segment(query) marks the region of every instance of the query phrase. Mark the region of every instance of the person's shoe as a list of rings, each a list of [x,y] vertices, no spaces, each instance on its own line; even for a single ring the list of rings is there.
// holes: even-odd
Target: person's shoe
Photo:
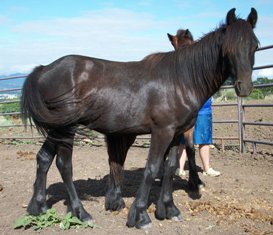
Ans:
[[[177,168],[175,174],[177,176],[183,177],[186,176],[186,172],[183,170],[179,168]]]
[[[203,175],[207,176],[211,176],[214,177],[221,175],[221,173],[220,172],[213,169],[214,168],[209,168],[209,169],[206,173],[204,170]]]

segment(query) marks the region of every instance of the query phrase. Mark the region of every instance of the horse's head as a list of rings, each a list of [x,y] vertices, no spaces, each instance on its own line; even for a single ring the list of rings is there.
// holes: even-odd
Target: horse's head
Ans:
[[[234,81],[235,89],[237,95],[243,97],[247,96],[251,93],[253,86],[251,78],[252,76],[252,71],[254,63],[254,57],[255,51],[258,46],[258,41],[253,31],[257,21],[257,12],[253,7],[247,19],[248,20],[238,19],[235,14],[235,7],[227,13],[226,22],[225,33],[223,45],[223,54],[224,58],[228,63],[227,70],[227,76],[231,77]]]
[[[168,33],[167,35],[175,50],[182,47],[186,45],[192,44],[193,42],[193,37],[190,31],[187,29],[185,30],[181,29],[179,30],[178,30],[176,35],[174,36]]]

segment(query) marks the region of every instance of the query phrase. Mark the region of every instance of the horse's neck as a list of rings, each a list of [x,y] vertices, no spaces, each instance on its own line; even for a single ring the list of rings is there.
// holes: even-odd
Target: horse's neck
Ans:
[[[207,42],[198,41],[199,45],[194,45],[200,48],[197,50],[199,48],[191,48],[196,51],[192,53],[190,58],[186,58],[190,63],[187,67],[187,69],[192,71],[187,71],[188,73],[187,85],[186,89],[192,89],[198,93],[198,98],[200,98],[200,102],[206,100],[219,90],[225,79],[224,72],[222,68],[223,64],[221,52],[222,45],[220,41],[217,45],[213,44],[201,45]],[[179,77],[185,76],[183,71],[181,69]],[[177,65],[184,68],[186,67],[183,65]],[[182,87],[184,81],[181,81]],[[179,60],[183,62],[183,60]]]

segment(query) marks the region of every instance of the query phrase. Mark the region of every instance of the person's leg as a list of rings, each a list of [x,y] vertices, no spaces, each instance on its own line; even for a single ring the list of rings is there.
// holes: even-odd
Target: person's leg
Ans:
[[[184,166],[185,168],[185,163],[187,158],[186,149],[184,144],[180,144],[179,149],[179,167],[176,171],[176,175],[183,176],[185,175]]]
[[[203,169],[206,173],[208,171],[210,167],[209,160],[210,150],[209,145],[201,144],[199,146],[199,154],[203,165]]]
[[[180,169],[184,170],[185,164],[187,157],[185,145],[183,145],[181,144],[179,148],[180,157],[179,162]]]
[[[203,145],[199,145],[199,152],[200,156],[203,166],[203,170],[204,170],[203,174],[209,176],[219,176],[221,173],[218,171],[217,171],[210,167],[210,149],[209,145],[205,144],[201,144]]]

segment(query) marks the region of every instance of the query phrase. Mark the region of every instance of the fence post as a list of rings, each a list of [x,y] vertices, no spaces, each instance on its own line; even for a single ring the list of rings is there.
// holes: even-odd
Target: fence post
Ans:
[[[243,138],[243,130],[242,126],[243,118],[242,101],[242,98],[238,96],[237,98],[238,118],[238,127],[239,143],[239,148],[241,153],[245,152],[244,151]]]

